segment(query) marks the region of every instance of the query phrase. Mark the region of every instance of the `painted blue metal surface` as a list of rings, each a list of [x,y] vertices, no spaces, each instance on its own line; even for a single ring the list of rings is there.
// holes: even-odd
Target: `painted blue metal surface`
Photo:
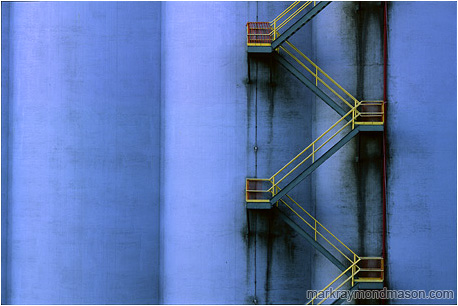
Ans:
[[[7,249],[7,277],[6,302],[14,304],[131,304],[158,303],[158,229],[160,130],[160,3],[90,2],[49,2],[21,3],[1,3],[10,9],[9,30],[9,85],[2,84],[2,94],[9,95],[9,133],[3,144],[8,146],[8,202]]]
[[[382,223],[381,166],[381,132],[370,134],[364,132],[357,135],[312,174],[314,202],[317,219],[359,256],[381,256]],[[378,2],[331,2],[313,21],[315,57],[318,66],[320,67],[358,100],[379,100],[383,98],[383,84],[382,31],[382,8]],[[340,273],[322,257],[317,255],[314,259],[315,270],[312,276],[312,288],[318,289],[323,288]],[[334,111],[317,98],[313,127],[316,138],[340,118]],[[349,284],[343,288],[349,288]]]
[[[7,304],[7,267],[7,245],[8,235],[7,236],[8,224],[8,147],[9,113],[9,91],[7,90],[9,82],[9,56],[10,30],[9,26],[10,14],[10,5],[5,3],[6,4],[2,4],[2,9],[1,13],[2,19],[2,52],[1,65],[2,73],[1,86],[2,90],[1,95],[1,106],[2,110],[1,117],[1,135],[2,139],[1,154],[1,160],[2,164],[1,171],[1,224],[2,228],[1,235],[1,262],[2,266],[1,273],[1,304]]]
[[[279,209],[273,206],[273,210],[282,218],[282,220],[298,233],[311,245],[319,252],[324,256],[333,264],[344,273],[345,271],[348,276],[352,276],[350,271],[346,271],[348,267],[340,261],[322,245],[316,241],[317,240],[313,237],[292,219],[289,217]]]
[[[457,122],[456,69],[457,8],[455,2],[426,2],[416,3],[392,2],[389,7],[389,18],[388,117],[388,140],[389,148],[388,171],[388,262],[389,268],[388,281],[392,289],[454,290],[455,295],[454,299],[442,300],[400,300],[393,303],[457,304],[456,277],[457,201],[456,126]]]
[[[269,20],[291,4],[282,2],[263,3],[251,2],[166,2],[163,7],[163,95],[164,103],[163,124],[164,138],[163,148],[162,231],[162,277],[163,303],[211,303],[215,304],[274,303],[303,303],[310,270],[310,247],[280,220],[270,213],[262,212],[250,213],[250,235],[248,231],[244,190],[246,177],[269,177],[310,142],[310,92],[281,66],[268,67],[273,63],[266,59],[250,59],[250,83],[248,78],[245,25],[247,21]],[[306,200],[308,183],[304,182],[304,189],[298,191],[298,199]],[[304,36],[298,39],[304,46],[310,32],[304,29]]]
[[[244,183],[246,177],[268,178],[340,117],[283,67],[266,59],[251,60],[248,77],[245,22],[270,20],[290,4],[283,2],[259,2],[75,3],[42,2],[38,3],[2,3],[2,303],[42,304],[257,303],[303,304],[306,289],[320,289],[341,272],[326,259],[313,251],[304,240],[269,211],[249,212],[245,210]],[[388,286],[393,289],[451,289],[456,290],[456,2],[392,2],[389,10],[388,207]],[[293,190],[292,196],[359,255],[379,255],[381,250],[381,174],[379,133],[362,132]],[[291,41],[358,99],[382,99],[381,22],[380,3],[334,2],[292,37]],[[390,301],[394,303],[457,303],[453,300]]]
[[[336,144],[324,153],[313,163],[305,169],[300,173],[290,182],[279,192],[270,200],[271,204],[274,204],[287,194],[307,177],[315,171],[321,165],[334,154],[338,151],[347,143],[356,136],[359,132],[359,128],[357,127],[353,130],[352,130],[338,141]]]
[[[289,62],[293,60],[289,58],[289,61],[284,56],[279,55],[274,58],[292,74],[313,92],[317,96],[324,102],[328,105],[341,116],[345,116],[348,111],[346,111],[338,104],[331,99],[323,90],[316,86],[315,82],[310,81],[304,74],[293,65]],[[350,120],[349,116],[344,119],[348,122]]]

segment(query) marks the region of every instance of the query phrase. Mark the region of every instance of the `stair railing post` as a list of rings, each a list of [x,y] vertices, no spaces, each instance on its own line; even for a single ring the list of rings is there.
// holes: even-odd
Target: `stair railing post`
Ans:
[[[318,86],[318,68],[319,67],[315,66],[315,78],[316,80],[315,85]]]
[[[279,191],[279,187],[277,186],[275,186],[275,193],[276,195]],[[278,208],[279,201],[278,202],[277,200],[276,205]]]
[[[314,227],[315,241],[317,240],[317,220],[315,219]]]
[[[273,32],[274,36],[274,41],[276,38],[276,20],[274,20],[274,32],[273,30],[274,34]]]
[[[354,285],[354,278],[355,270],[356,266],[355,268],[356,258],[356,254],[354,254],[354,259],[352,269],[352,276],[351,274],[352,282],[352,288]]]
[[[314,156],[315,150],[315,144],[313,141],[312,146],[312,162],[313,164],[315,160]]]
[[[275,182],[275,177],[272,177],[271,181],[272,185],[272,192],[271,190],[272,196],[275,196],[275,187],[276,189]]]
[[[354,103],[355,101],[355,106],[353,107],[352,116],[352,130],[354,129],[355,123],[355,115],[357,103],[355,99]]]

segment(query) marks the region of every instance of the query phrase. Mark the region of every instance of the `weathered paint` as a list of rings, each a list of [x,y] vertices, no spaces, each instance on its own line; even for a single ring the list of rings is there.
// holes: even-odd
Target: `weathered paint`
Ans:
[[[105,3],[3,3],[2,38],[12,44],[2,44],[2,161],[9,166],[2,169],[2,245],[3,251],[2,302],[59,304],[228,303],[305,303],[307,289],[320,289],[341,272],[314,250],[278,217],[267,210],[247,212],[244,208],[244,177],[268,177],[340,117],[282,67],[266,58],[248,58],[245,49],[245,22],[270,20],[290,4],[283,2],[221,2]],[[388,264],[387,283],[391,289],[456,289],[456,52],[456,3],[390,3],[389,62]],[[360,255],[379,255],[381,251],[381,139],[378,133],[364,133],[350,142],[291,192],[319,220]],[[382,8],[380,3],[333,2],[290,40],[359,99],[382,99]]]
[[[303,245],[300,238],[269,212],[248,212],[248,219],[244,206],[244,177],[269,177],[310,141],[310,95],[300,83],[268,58],[247,58],[245,46],[246,21],[267,20],[289,5],[284,3],[230,2],[229,3],[164,3],[163,16],[164,39],[163,43],[164,117],[164,167],[162,223],[163,234],[162,277],[163,303],[299,303],[304,301],[305,291],[308,287],[309,259],[309,246]],[[301,193],[305,200],[307,186]],[[309,35],[306,29],[303,43]]]
[[[317,219],[330,229],[340,239],[360,256],[381,256],[381,250],[381,145],[381,133],[373,133],[363,132],[351,141],[332,157],[315,172],[313,185]],[[380,100],[383,96],[382,70],[383,66],[380,24],[383,9],[379,2],[332,2],[314,21],[314,40],[318,65],[359,100]],[[312,288],[321,289],[340,274],[321,254],[316,254],[315,259],[316,268],[313,275]],[[316,98],[316,115],[313,125],[315,138],[319,135],[340,118],[340,117],[321,101]],[[344,107],[348,111],[348,106]]]

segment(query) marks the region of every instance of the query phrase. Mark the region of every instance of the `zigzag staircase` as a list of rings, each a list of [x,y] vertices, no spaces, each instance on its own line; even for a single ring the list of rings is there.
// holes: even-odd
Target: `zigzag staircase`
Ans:
[[[382,289],[384,277],[384,262],[382,257],[361,257],[356,254],[293,199],[288,193],[360,132],[375,131],[383,131],[384,111],[384,101],[359,101],[348,92],[291,43],[287,40],[328,5],[330,1],[308,1],[304,2],[296,1],[271,22],[247,22],[247,53],[269,54],[323,101],[340,115],[340,119],[269,178],[246,178],[246,209],[272,209],[291,227],[295,230],[342,272],[324,288],[311,298],[308,304],[321,304],[327,300],[333,300],[332,304],[340,304],[345,300],[333,297],[333,293],[341,288],[346,284],[350,284],[351,290],[362,289]],[[296,223],[288,214],[300,221]],[[287,209],[288,213],[283,212],[280,208]],[[313,79],[305,77],[309,74]]]

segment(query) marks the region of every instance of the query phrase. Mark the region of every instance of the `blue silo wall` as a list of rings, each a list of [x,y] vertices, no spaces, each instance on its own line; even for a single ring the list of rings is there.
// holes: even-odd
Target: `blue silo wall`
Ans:
[[[269,212],[246,212],[245,207],[245,177],[269,177],[310,142],[310,95],[300,83],[280,67],[271,65],[269,59],[246,58],[246,21],[267,21],[290,4],[282,2],[263,3],[249,2],[167,2],[163,7],[163,130],[163,174],[161,220],[162,238],[161,266],[163,303],[302,303],[308,283],[310,249],[284,223]],[[305,183],[300,195],[305,201],[310,183]],[[309,30],[300,36],[302,41],[310,37]]]
[[[3,182],[3,191],[7,191],[7,204],[2,200],[3,214],[7,214],[6,236],[7,250],[3,267],[7,284],[3,296],[4,301],[15,304],[136,304],[158,303],[159,217],[160,97],[160,3],[68,2],[38,2],[34,3],[2,3],[2,8],[10,11],[9,20],[3,19],[2,24],[9,22],[9,41],[5,47],[9,58],[4,57],[8,70],[8,82],[2,84],[2,102],[10,108],[1,115],[7,117],[9,131],[1,144],[7,145],[8,180]]]
[[[399,300],[394,303],[456,303],[456,248],[456,202],[456,109],[457,105],[456,86],[456,2],[394,2],[389,4],[389,24],[388,111],[388,142],[389,148],[388,171],[388,284],[391,289],[455,290],[455,299],[443,300]]]
[[[246,21],[270,21],[291,3],[287,2],[113,2],[77,3],[45,2],[41,3],[2,3],[2,303],[33,304],[208,304],[298,304],[306,302],[306,290],[322,288],[340,272],[272,212],[245,211],[245,177],[268,178],[337,120],[339,116],[275,61],[246,55]],[[388,85],[388,218],[386,283],[389,289],[454,289],[454,300],[394,300],[390,303],[456,303],[456,2],[391,2],[389,6]],[[357,136],[290,193],[338,237],[361,256],[380,256],[382,239],[381,135],[367,134]],[[380,2],[333,2],[290,39],[357,99],[379,100],[383,97],[382,10]]]
[[[313,200],[318,220],[359,256],[381,256],[382,250],[382,170],[381,166],[382,150],[381,144],[382,132],[365,132],[359,134],[337,152],[324,164],[319,167],[313,175]],[[358,100],[383,100],[383,47],[382,42],[383,8],[380,2],[333,2],[313,20],[314,47],[318,66]],[[314,258],[314,272],[312,276],[312,289],[322,289],[341,273],[334,265],[317,251]],[[314,138],[319,136],[342,117],[317,97],[315,99],[315,114],[313,124]],[[330,92],[330,97],[340,104],[345,111],[351,109]],[[341,138],[351,130],[348,126],[337,139]],[[348,103],[355,103],[339,90]],[[336,287],[346,278],[342,278],[332,286]],[[340,256],[343,263],[350,264],[344,257]],[[351,287],[349,281],[343,288]],[[347,256],[352,254],[347,252]]]

